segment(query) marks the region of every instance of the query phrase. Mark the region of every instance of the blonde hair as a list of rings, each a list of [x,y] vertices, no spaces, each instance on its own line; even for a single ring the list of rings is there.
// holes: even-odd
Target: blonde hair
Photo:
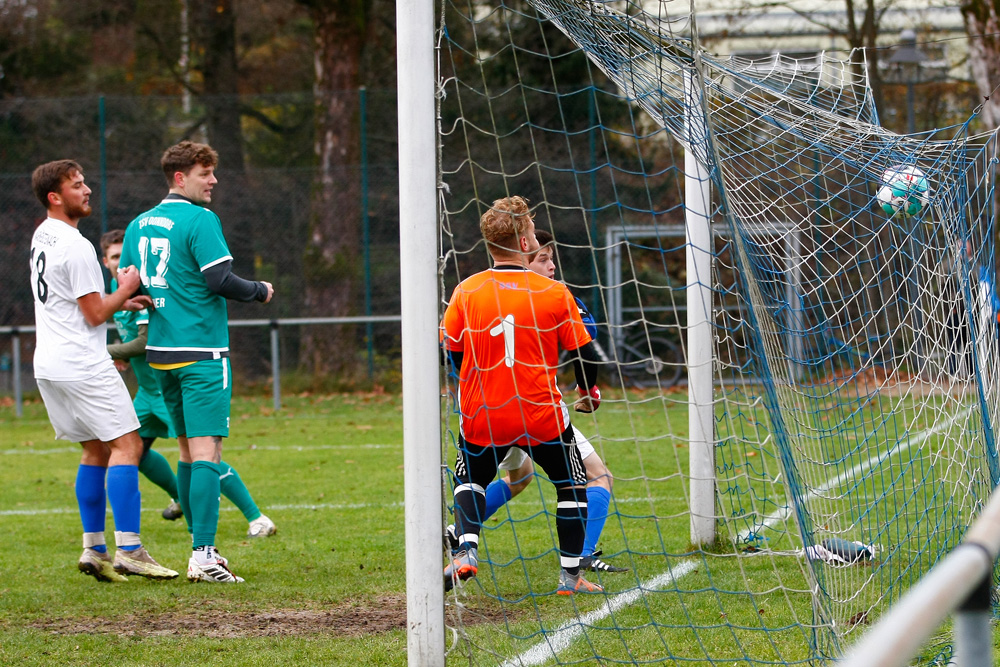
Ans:
[[[525,231],[532,219],[527,199],[519,196],[512,196],[495,200],[490,208],[481,216],[480,229],[483,237],[487,242],[490,253],[511,254],[520,253],[519,239],[525,235]]]

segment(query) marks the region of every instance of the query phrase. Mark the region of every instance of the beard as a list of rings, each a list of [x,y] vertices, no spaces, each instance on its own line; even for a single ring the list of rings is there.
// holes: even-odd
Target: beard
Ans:
[[[92,212],[92,207],[88,204],[73,205],[67,204],[64,209],[65,214],[72,219],[78,219],[88,217]]]

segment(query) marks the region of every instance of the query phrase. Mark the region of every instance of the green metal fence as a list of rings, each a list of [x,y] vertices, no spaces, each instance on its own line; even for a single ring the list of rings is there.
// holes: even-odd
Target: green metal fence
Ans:
[[[92,97],[49,99],[0,99],[0,279],[7,288],[0,291],[0,327],[22,327],[34,323],[32,299],[28,283],[28,248],[32,232],[46,214],[31,192],[30,175],[37,164],[60,158],[76,159],[84,167],[94,213],[80,225],[81,232],[96,244],[103,231],[124,227],[138,214],[157,204],[168,189],[158,163],[163,149],[185,138],[238,149],[237,160],[221,156],[212,208],[219,214],[234,256],[234,268],[241,276],[274,282],[277,297],[271,305],[230,303],[230,319],[301,317],[306,314],[304,255],[310,244],[311,198],[316,187],[315,128],[316,101],[312,93],[266,96],[243,96],[235,100],[241,112],[241,136],[218,139],[206,136],[206,106],[220,101],[208,97],[189,101],[178,97]],[[359,240],[354,291],[349,312],[325,312],[321,304],[307,313],[314,317],[344,316],[355,317],[399,315],[399,298],[395,91],[361,90],[330,93],[346,97],[354,116],[360,147],[358,163],[339,168],[334,182],[352,182],[360,197],[359,219],[353,222]],[[358,326],[321,328],[340,345],[356,348],[359,377],[377,375],[380,360],[393,363],[399,352],[399,324],[370,322]],[[234,365],[244,377],[261,378],[271,375],[271,347],[267,331],[239,328],[232,330]],[[287,368],[298,366],[300,327],[292,327],[281,339],[281,363]],[[0,340],[0,392],[10,385],[10,340]],[[34,339],[22,335],[21,357],[29,378]]]

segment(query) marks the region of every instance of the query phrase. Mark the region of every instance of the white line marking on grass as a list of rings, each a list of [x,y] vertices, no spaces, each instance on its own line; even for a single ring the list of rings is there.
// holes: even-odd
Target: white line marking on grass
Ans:
[[[54,454],[79,453],[83,450],[78,446],[73,447],[66,447],[47,449],[37,449],[29,448],[6,450],[2,452],[5,455],[28,454]]]
[[[402,449],[402,443],[395,444],[369,444],[347,445],[296,445],[288,446],[266,445],[256,445],[250,448],[233,449],[229,451],[252,451],[256,450],[279,451],[297,451],[355,449]]]
[[[278,505],[269,505],[265,508],[269,510],[297,510],[301,509],[308,510],[331,509],[357,509],[374,508],[403,507],[404,503],[400,500],[399,502],[381,503],[325,503],[305,505],[300,504]]]
[[[645,590],[654,590],[671,583],[695,570],[700,561],[687,560],[663,574],[657,576],[641,586],[612,597],[605,605],[574,620],[565,623],[527,651],[503,663],[501,667],[527,667],[541,664],[547,660],[557,658],[557,654],[566,648],[585,631],[585,626],[596,624],[617,611],[638,601]],[[902,453],[912,446],[921,444],[933,435],[945,429],[972,412],[970,407],[939,424],[912,435],[904,441],[899,441],[897,446],[875,456],[830,480],[803,496],[805,503],[868,470],[891,455]],[[786,507],[771,514],[765,519],[763,527],[770,527],[789,516],[790,509]],[[746,531],[741,537],[745,539],[751,531]]]
[[[401,501],[390,503],[340,503],[303,504],[269,505],[262,508],[269,511],[276,510],[318,510],[323,509],[342,510],[374,508],[401,507],[405,504]],[[54,508],[50,509],[0,510],[0,516],[27,516],[65,514],[74,514],[78,513],[78,508]],[[145,507],[141,511],[161,513],[163,509],[156,507]],[[237,511],[237,507],[229,506],[224,506],[219,508],[221,512]],[[110,506],[106,513],[111,514]]]
[[[897,446],[886,450],[842,473],[804,495],[803,502],[807,503],[811,500],[869,470],[877,464],[881,464],[885,459],[894,454],[900,454],[915,445],[920,445],[933,435],[948,428],[956,422],[968,416],[973,408],[969,407],[944,421],[929,428],[914,434],[904,441],[897,441]],[[755,531],[747,530],[740,534],[740,541],[746,540],[752,532],[757,532],[763,528],[769,528],[787,519],[791,514],[791,508],[787,505],[766,517],[761,527]]]
[[[657,576],[642,586],[614,596],[601,607],[582,616],[575,620],[565,623],[554,631],[546,635],[544,640],[515,658],[503,663],[501,667],[527,667],[541,664],[550,659],[555,659],[558,653],[567,648],[576,639],[583,634],[587,626],[597,623],[618,611],[637,602],[646,590],[654,590],[659,589],[692,572],[698,565],[698,561],[688,560],[681,563],[667,572]]]
[[[400,502],[378,503],[328,503],[306,504],[271,504],[261,508],[270,511],[301,510],[349,510],[354,509],[402,507],[404,503]],[[0,516],[32,516],[50,514],[74,514],[78,512],[78,508],[54,508],[48,509],[0,510]],[[621,498],[616,500],[619,504],[642,503],[647,503],[651,500],[664,500],[665,498]],[[143,507],[143,512],[162,512],[158,507]],[[234,511],[238,508],[227,505],[220,507],[220,511]],[[667,498],[666,499],[678,500],[676,498]],[[506,516],[500,519],[506,521]],[[112,512],[109,507],[108,513]]]
[[[264,445],[255,445],[251,447],[229,448],[228,453],[259,450],[268,451],[296,451],[329,450],[372,449],[402,449],[402,443],[397,444],[369,444],[347,445],[296,445],[288,446]],[[76,453],[81,452],[80,446],[43,449],[24,448],[20,449],[3,450],[2,455],[32,454],[37,455]]]

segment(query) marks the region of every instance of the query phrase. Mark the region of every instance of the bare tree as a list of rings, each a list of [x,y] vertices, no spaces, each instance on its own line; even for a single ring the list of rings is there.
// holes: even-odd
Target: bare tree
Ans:
[[[243,146],[240,118],[236,36],[236,16],[233,0],[191,0],[193,39],[194,46],[202,55],[201,69],[203,80],[203,100],[206,110],[207,135],[213,147],[219,154],[222,168],[242,173],[244,167]]]
[[[966,0],[960,3],[960,7],[969,41],[969,59],[974,79],[983,101],[981,116],[987,128],[992,129],[1000,126],[1000,94],[997,94],[997,88],[1000,84],[1000,0]]]
[[[312,198],[308,245],[304,252],[305,306],[309,315],[338,316],[350,314],[354,308],[360,272],[359,252],[360,207],[358,166],[360,153],[358,89],[362,80],[361,73],[364,48],[373,25],[370,19],[371,0],[298,0],[309,8],[315,27],[314,61],[315,65],[316,135],[317,175]],[[332,335],[330,329],[308,328],[303,332],[301,359],[307,369],[318,375],[344,372],[352,368],[355,345],[353,328],[341,327]]]
[[[808,10],[797,7],[795,2],[773,2],[760,5],[755,3],[753,7],[758,10],[764,7],[779,7],[797,15],[807,22],[829,33],[845,40],[850,48],[864,53],[864,60],[858,59],[853,64],[856,74],[861,75],[866,68],[874,102],[880,117],[883,111],[884,101],[882,77],[878,67],[877,52],[877,42],[880,32],[881,19],[892,3],[874,0],[843,0],[844,6],[843,21]],[[861,14],[860,23],[857,17]]]

